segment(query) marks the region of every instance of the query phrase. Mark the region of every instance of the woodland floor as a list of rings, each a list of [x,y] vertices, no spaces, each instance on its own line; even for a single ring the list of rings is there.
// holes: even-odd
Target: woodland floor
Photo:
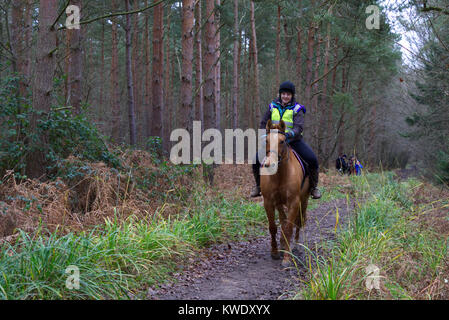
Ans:
[[[303,247],[294,244],[293,254],[296,258],[296,263],[287,268],[282,267],[281,260],[273,260],[270,255],[270,238],[267,225],[263,235],[243,242],[231,242],[214,245],[204,250],[194,259],[189,260],[183,272],[173,274],[173,281],[148,290],[147,299],[181,300],[268,300],[292,298],[299,290],[307,278],[307,257]],[[320,204],[317,208],[308,211],[308,220],[301,236],[308,248],[315,252],[320,252],[320,246],[327,240],[335,238],[336,217],[335,212],[338,207],[338,228],[346,223],[352,210],[344,198]],[[244,198],[249,193],[252,183],[248,170],[243,170],[240,176],[227,174],[230,168],[222,168],[217,173],[217,182],[224,192],[228,187],[235,188],[241,186]],[[253,200],[262,205],[264,198],[260,197]],[[243,185],[241,180],[247,180]],[[315,200],[309,200],[309,205]],[[280,231],[278,226],[278,241]]]

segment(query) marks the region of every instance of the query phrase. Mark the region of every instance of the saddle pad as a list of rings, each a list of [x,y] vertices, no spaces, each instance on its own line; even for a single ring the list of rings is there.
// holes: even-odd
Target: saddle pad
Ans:
[[[305,166],[301,158],[297,152],[292,148],[291,149],[292,151],[295,156],[299,162],[303,172],[303,173],[304,178],[306,175],[306,171]]]

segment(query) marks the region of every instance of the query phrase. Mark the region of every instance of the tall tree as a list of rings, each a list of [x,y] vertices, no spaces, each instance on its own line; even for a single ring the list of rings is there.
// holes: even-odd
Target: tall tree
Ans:
[[[173,92],[169,89],[172,88],[174,69],[172,61],[171,46],[170,42],[171,34],[171,11],[168,11],[166,18],[166,29],[164,30],[165,46],[165,60],[163,77],[164,85],[164,99],[163,97],[164,104],[164,109],[169,110],[173,110],[173,112],[169,112],[163,119],[163,146],[164,150],[169,150],[169,145],[170,129],[174,120],[179,124],[179,119],[182,115],[182,113],[176,113],[176,107],[173,103]],[[176,42],[174,37],[173,40],[173,48],[176,48]],[[172,117],[174,113],[176,116]]]
[[[240,41],[239,34],[240,36],[239,27],[239,16],[238,12],[239,12],[238,0],[234,0],[234,31],[233,35],[234,39],[233,50],[233,87],[232,102],[233,118],[232,116],[233,122],[233,127],[235,130],[238,126],[238,112],[239,106],[238,102],[239,98],[239,55],[239,45]]]
[[[68,104],[72,106],[74,113],[78,114],[81,112],[82,90],[82,81],[83,77],[82,73],[83,69],[82,60],[83,62],[82,50],[82,46],[81,27],[80,27],[67,30],[69,41],[69,50],[68,81]],[[71,0],[70,3],[80,8],[80,12],[82,12],[82,0]]]
[[[252,55],[253,69],[254,75],[253,73],[254,95],[254,105],[255,111],[256,123],[259,123],[261,116],[260,106],[259,83],[258,57],[257,40],[256,30],[255,13],[255,7],[254,2],[255,1],[251,0],[250,5],[250,10],[251,32],[251,47]]]
[[[311,93],[312,87],[311,87],[313,72],[313,66],[314,46],[315,28],[314,23],[311,21],[309,25],[308,31],[307,44],[307,50],[306,73],[306,81],[305,96],[306,104],[311,107],[311,97],[312,99]]]
[[[183,119],[182,127],[186,129],[190,132],[192,130],[193,114],[192,84],[193,60],[193,53],[194,43],[193,38],[194,16],[194,0],[182,0],[182,62],[181,91],[180,95],[181,101],[181,105],[183,112]]]
[[[215,38],[215,52],[216,56],[215,69],[214,71],[215,75],[215,116],[216,116],[215,121],[215,127],[219,129],[221,128],[221,64],[220,60],[221,58],[220,43],[221,39],[220,32],[220,12],[221,11],[217,10],[215,16],[215,23],[216,27]],[[215,0],[218,7],[220,6],[220,0]]]
[[[204,94],[205,128],[213,128],[215,125],[215,92],[216,79],[214,70],[216,54],[215,53],[216,48],[215,27],[215,17],[214,13],[215,5],[215,0],[206,0],[206,15],[207,19],[205,27],[205,44],[206,52],[205,50],[204,70],[206,73],[205,77]]]
[[[163,99],[163,59],[164,55],[163,44],[163,36],[164,32],[163,27],[164,5],[165,4],[161,3],[154,7],[153,20],[153,54],[152,73],[153,77],[152,84],[152,124],[152,128],[151,135],[154,136],[163,137],[163,121],[162,117]]]
[[[129,13],[126,17],[125,31],[126,41],[126,74],[128,94],[128,109],[129,127],[130,143],[132,146],[136,145],[136,131],[135,112],[135,108],[133,76],[132,67],[131,48],[132,44],[131,37],[131,19]],[[127,12],[131,11],[130,10],[130,0],[125,0],[125,7]]]
[[[112,17],[111,20],[111,82],[111,88],[110,103],[112,111],[112,117],[111,136],[114,142],[118,143],[121,137],[120,130],[120,105],[119,82],[119,65],[118,34],[118,30],[117,17]],[[112,8],[114,12],[117,10],[117,5],[116,0],[111,0]]]
[[[330,42],[330,22],[327,25],[327,31],[325,47],[323,72],[324,74],[321,98],[322,96],[320,111],[320,136],[318,141],[319,159],[320,160],[324,159],[323,153],[325,153],[325,144],[327,141],[326,135],[329,135],[330,131],[326,131],[326,122],[329,122],[331,118],[328,108],[329,101],[328,90],[328,82],[329,64]]]
[[[150,49],[150,43],[149,39],[150,37],[149,20],[150,18],[149,11],[147,11],[145,17],[145,30],[144,43],[145,49],[144,47],[145,65],[145,97],[144,101],[145,111],[145,135],[147,139],[151,134],[151,91],[151,72]],[[148,0],[145,0],[145,6],[148,7]]]
[[[196,60],[195,85],[196,89],[195,102],[195,120],[200,121],[204,125],[203,99],[204,95],[203,88],[203,65],[202,42],[202,17],[201,2],[197,0],[195,7],[195,28]]]
[[[278,4],[277,9],[277,19],[276,36],[276,40],[275,61],[275,79],[274,92],[275,94],[280,83],[280,64],[281,60],[280,56],[281,28],[281,8],[280,4]]]
[[[139,22],[139,14],[134,14],[132,18],[132,57],[133,91],[135,111],[136,133],[136,140],[139,141],[139,139],[142,134],[142,123],[141,118],[142,118],[141,93],[141,83],[142,85],[141,77],[142,65],[140,59],[141,45],[140,36],[141,32]],[[133,10],[136,11],[139,9],[139,1],[135,0]]]
[[[40,111],[49,113],[50,111],[53,99],[53,78],[56,66],[56,59],[55,55],[56,43],[56,31],[53,24],[57,17],[58,13],[58,9],[57,2],[53,0],[40,0],[39,5],[39,24],[38,39],[36,51],[36,58],[35,71],[38,76],[34,77],[33,90],[33,97],[32,104],[35,112]],[[35,152],[29,155],[27,163],[27,173],[29,177],[36,178],[42,176],[45,172],[45,158],[48,140],[46,136],[41,136],[35,144]],[[31,119],[30,124],[31,128],[35,130],[37,126],[39,115],[34,113]]]
[[[216,53],[216,39],[215,35],[216,31],[214,9],[215,11],[215,0],[206,0],[206,16],[207,18],[205,28],[205,49],[206,47],[204,69],[206,74],[205,78],[204,95],[205,129],[207,129],[215,127],[215,115],[216,107],[215,109],[216,79],[215,69]],[[205,180],[212,185],[214,177],[214,165],[203,165],[203,172]]]

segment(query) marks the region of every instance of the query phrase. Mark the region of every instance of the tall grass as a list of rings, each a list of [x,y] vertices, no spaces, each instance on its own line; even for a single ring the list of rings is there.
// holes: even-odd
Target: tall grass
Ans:
[[[368,174],[363,177],[355,177],[351,179],[357,208],[347,227],[337,235],[337,239],[322,256],[317,257],[313,256],[314,264],[309,263],[310,278],[305,282],[305,288],[295,297],[309,299],[366,299],[370,298],[409,299],[416,297],[417,288],[424,279],[439,277],[442,270],[449,257],[448,240],[429,229],[422,230],[416,221],[416,217],[423,213],[424,208],[413,208],[412,191],[421,183],[415,179],[399,183],[393,179],[393,173],[388,173]],[[369,264],[380,268],[380,289],[368,290],[366,286],[367,275],[366,268]]]
[[[198,248],[228,238],[240,238],[256,233],[265,220],[265,212],[261,206],[241,200],[227,200],[223,198],[212,201],[207,199],[198,191],[195,205],[186,209],[184,215],[165,218],[155,215],[142,220],[137,220],[132,216],[125,221],[117,219],[107,219],[104,225],[88,232],[62,235],[56,233],[46,236],[37,231],[33,237],[22,231],[14,245],[4,244],[0,246],[0,299],[128,299],[131,295],[138,298],[141,287],[156,284],[168,277],[169,272],[177,269],[181,260],[193,255]],[[70,266],[76,266],[80,272],[80,289],[67,289],[66,282],[68,275],[65,269]]]

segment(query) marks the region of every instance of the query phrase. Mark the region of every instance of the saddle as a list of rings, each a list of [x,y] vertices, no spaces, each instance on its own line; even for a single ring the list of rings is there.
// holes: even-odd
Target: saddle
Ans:
[[[292,151],[295,156],[299,162],[302,169],[304,178],[309,174],[309,166],[307,162],[301,158],[301,157],[292,147],[291,149]]]

